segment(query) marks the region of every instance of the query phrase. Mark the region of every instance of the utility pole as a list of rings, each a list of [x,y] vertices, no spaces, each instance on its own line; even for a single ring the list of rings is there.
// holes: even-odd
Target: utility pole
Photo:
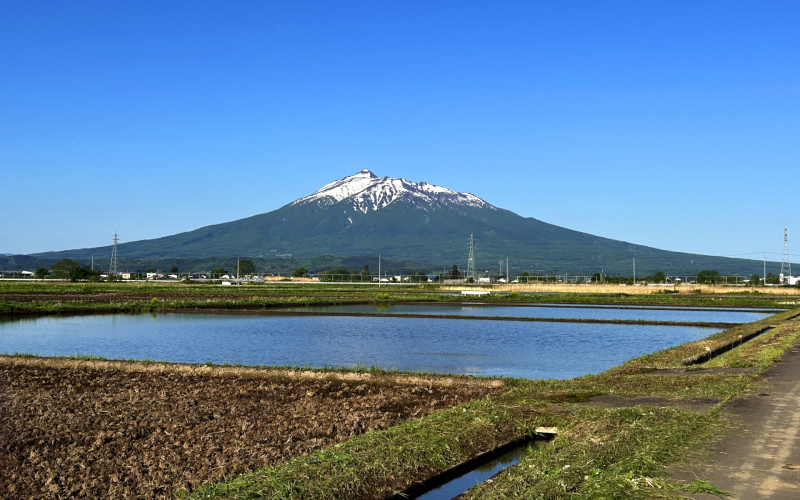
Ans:
[[[239,257],[237,257],[237,271],[236,275],[237,281],[239,278]]]
[[[506,278],[509,285],[511,281],[510,278],[508,263],[508,258],[507,256],[506,263]]]

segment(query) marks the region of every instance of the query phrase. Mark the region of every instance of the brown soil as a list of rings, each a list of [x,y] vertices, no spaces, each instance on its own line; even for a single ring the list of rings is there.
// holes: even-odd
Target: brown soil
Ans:
[[[355,435],[500,391],[500,383],[470,379],[359,374],[325,374],[184,365],[13,358],[0,359],[0,494],[7,498],[170,498],[175,489],[191,490],[195,485],[264,467],[349,438]]]

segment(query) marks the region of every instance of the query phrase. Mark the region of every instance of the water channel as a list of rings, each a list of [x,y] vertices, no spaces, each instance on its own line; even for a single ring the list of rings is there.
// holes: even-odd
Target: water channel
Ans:
[[[102,356],[112,359],[147,359],[197,363],[205,362],[261,365],[336,366],[373,365],[411,371],[536,378],[568,378],[602,371],[636,356],[706,337],[718,329],[678,326],[669,326],[491,321],[467,321],[456,319],[338,316],[270,316],[223,314],[140,314],[136,315],[105,315],[16,319],[0,321],[0,353],[30,353],[47,356],[76,354]],[[491,314],[499,314],[507,308],[497,308]]]

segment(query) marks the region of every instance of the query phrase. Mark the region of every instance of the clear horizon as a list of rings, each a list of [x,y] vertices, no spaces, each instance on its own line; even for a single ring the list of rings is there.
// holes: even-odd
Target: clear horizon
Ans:
[[[309,194],[325,184],[367,168],[379,175],[430,183],[473,194],[498,207],[570,229],[672,251],[752,258],[767,250],[780,262],[784,224],[789,226],[790,250],[800,255],[800,202],[792,190],[800,149],[800,41],[797,36],[800,7],[797,3],[676,2],[661,6],[622,2],[538,6],[524,2],[493,4],[462,2],[384,4],[303,2],[246,2],[220,7],[210,3],[130,4],[37,2],[7,5],[0,23],[0,63],[7,69],[0,83],[0,168],[5,187],[0,206],[4,217],[0,251],[21,254],[109,245],[115,230],[123,242],[155,238],[268,212]]]

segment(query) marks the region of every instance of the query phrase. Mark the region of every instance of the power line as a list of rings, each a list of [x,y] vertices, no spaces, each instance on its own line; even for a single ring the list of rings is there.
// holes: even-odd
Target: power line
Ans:
[[[734,257],[746,255],[761,255],[765,254],[780,255],[789,255],[795,257],[800,257],[800,255],[796,254],[788,254],[777,252],[768,252],[770,251],[765,252],[761,251],[763,252],[755,252],[743,254],[725,255],[717,256],[720,257],[730,258]],[[712,256],[710,257],[714,257],[716,256]]]

